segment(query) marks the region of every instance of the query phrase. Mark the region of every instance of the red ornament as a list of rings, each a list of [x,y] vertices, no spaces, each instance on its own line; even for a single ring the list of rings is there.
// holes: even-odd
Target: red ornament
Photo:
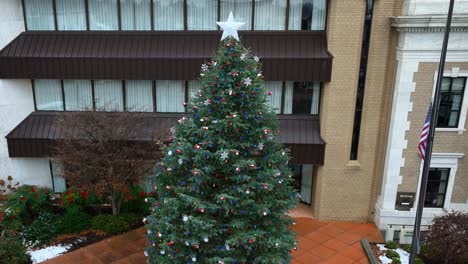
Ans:
[[[231,64],[230,61],[227,61],[226,64],[229,65]]]
[[[173,246],[174,244],[174,242],[173,241],[169,241],[168,244],[168,246]]]
[[[198,175],[200,173],[196,170],[193,171],[194,175]]]
[[[181,152],[178,148],[176,151],[177,154],[181,154]]]
[[[199,245],[198,244],[194,244],[194,248],[197,249],[199,249]]]
[[[240,172],[241,170],[240,166],[239,168],[238,166],[236,169],[236,172]]]
[[[31,192],[35,193],[33,192],[35,192],[35,187],[31,187]]]
[[[235,53],[234,52],[233,57],[237,57],[237,54]]]
[[[265,134],[269,134],[270,133],[270,129],[266,129],[264,130]]]
[[[274,93],[272,91],[268,91],[268,95],[270,96]]]
[[[256,241],[254,239],[250,239],[249,242],[251,244],[252,244]]]
[[[227,200],[226,199],[226,197],[222,196],[220,199],[223,201]]]
[[[250,169],[251,168],[254,168],[256,166],[253,164],[249,164]]]
[[[170,137],[169,140],[171,142],[175,141],[174,140],[174,137]]]
[[[171,188],[172,187],[168,185],[167,184],[166,189],[170,190]]]
[[[186,107],[187,105],[187,103],[185,102],[183,102],[183,106]]]
[[[140,197],[145,198],[146,197],[146,193],[143,191],[140,192]]]
[[[233,71],[232,76],[238,76],[239,74],[240,73],[234,72]]]
[[[10,215],[9,216],[10,219],[14,219],[14,215],[12,214]]]
[[[252,90],[251,95],[254,95],[256,93],[253,91]]]
[[[201,148],[201,146],[197,144],[196,145],[195,143],[194,148],[199,149]]]
[[[204,213],[204,209],[203,208],[199,208],[198,211],[198,212],[203,213]]]
[[[208,127],[207,126],[203,126],[202,129],[206,131],[207,129],[208,131]]]
[[[231,39],[230,44],[235,44],[235,42],[236,41],[232,40]]]
[[[196,110],[199,108],[197,106],[193,106],[193,109]]]
[[[268,185],[267,184],[263,184],[263,188],[266,189],[268,189]]]

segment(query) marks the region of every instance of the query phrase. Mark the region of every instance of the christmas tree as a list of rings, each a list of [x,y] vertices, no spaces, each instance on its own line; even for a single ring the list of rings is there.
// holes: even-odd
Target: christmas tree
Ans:
[[[223,39],[217,53],[210,63],[202,65],[201,88],[188,105],[187,113],[172,130],[174,134],[170,139],[171,143],[163,150],[164,157],[159,164],[160,174],[155,178],[158,199],[147,201],[152,203],[152,214],[143,221],[147,223],[149,246],[145,252],[150,263],[290,263],[290,250],[295,246],[294,233],[287,228],[293,220],[285,214],[297,203],[297,195],[291,187],[291,173],[287,164],[289,159],[288,151],[273,139],[278,130],[278,122],[272,108],[268,107],[266,97],[272,94],[265,89],[258,58],[252,55],[237,39],[237,31],[224,30]]]

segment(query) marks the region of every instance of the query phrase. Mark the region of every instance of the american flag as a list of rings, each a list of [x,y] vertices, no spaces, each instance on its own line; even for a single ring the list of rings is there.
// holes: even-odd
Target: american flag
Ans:
[[[427,140],[429,132],[430,127],[430,123],[432,112],[432,104],[430,104],[429,107],[427,115],[421,134],[418,146],[418,150],[419,154],[422,159],[425,159],[426,150]]]

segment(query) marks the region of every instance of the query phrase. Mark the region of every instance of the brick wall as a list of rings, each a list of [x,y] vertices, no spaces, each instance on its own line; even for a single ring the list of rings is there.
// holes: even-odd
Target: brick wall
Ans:
[[[410,130],[406,132],[406,139],[408,142],[408,147],[404,150],[403,155],[405,159],[405,166],[401,168],[402,184],[399,185],[398,191],[407,192],[416,192],[420,170],[420,159],[418,155],[417,148],[422,127],[427,114],[427,109],[434,87],[434,77],[435,73],[438,69],[438,63],[421,62],[414,76],[414,81],[416,84],[415,92],[410,96],[413,103],[413,110],[409,114],[408,119],[411,123]],[[456,132],[449,132],[437,131],[435,135],[433,152],[438,153],[463,153],[468,154],[468,131],[460,135]],[[468,196],[468,164],[465,157],[459,160],[458,168],[451,200],[452,203],[466,203]],[[450,71],[451,68],[456,67],[460,68],[460,71],[468,71],[468,62],[464,63],[456,63],[446,62],[445,71]]]
[[[358,157],[357,162],[350,162],[349,158],[357,87],[365,7],[365,1],[329,0],[328,30],[328,43],[329,49],[334,56],[331,82],[324,84],[321,113],[321,134],[327,142],[325,158],[325,164],[318,167],[315,184],[316,188],[313,198],[314,217],[324,220],[343,220],[366,221],[372,218],[372,211],[380,185],[385,148],[386,128],[388,117],[388,110],[391,103],[391,94],[394,71],[396,39],[396,33],[390,28],[389,16],[398,15],[401,10],[401,2],[396,0],[382,1],[375,1],[368,69]]]

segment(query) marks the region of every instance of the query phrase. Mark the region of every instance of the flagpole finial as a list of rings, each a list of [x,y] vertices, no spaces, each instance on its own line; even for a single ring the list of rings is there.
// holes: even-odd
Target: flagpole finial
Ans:
[[[231,11],[226,22],[216,22],[219,26],[222,28],[223,32],[221,39],[221,41],[230,36],[239,41],[239,38],[237,30],[245,24],[244,22],[236,22],[234,19],[232,11]]]

